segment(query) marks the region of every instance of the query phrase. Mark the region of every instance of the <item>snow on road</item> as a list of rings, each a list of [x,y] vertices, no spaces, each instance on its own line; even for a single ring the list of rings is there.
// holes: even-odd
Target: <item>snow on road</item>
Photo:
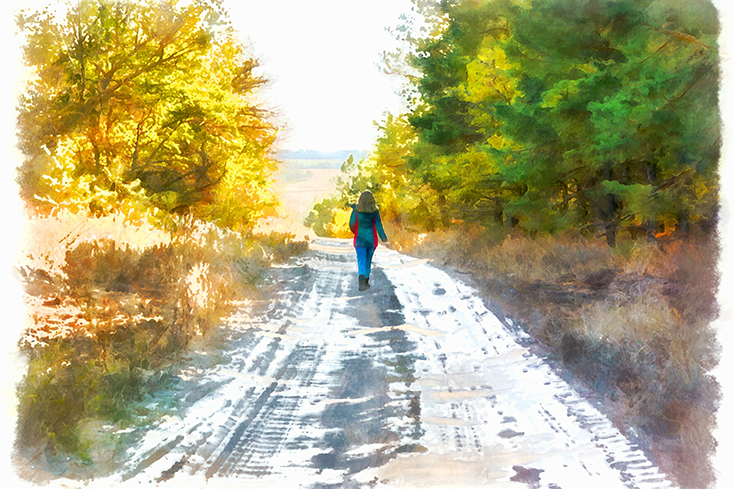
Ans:
[[[181,415],[165,419],[145,434],[127,453],[125,465],[112,477],[95,481],[87,487],[135,486],[163,483],[172,487],[329,487],[472,487],[569,489],[590,487],[646,489],[672,487],[671,482],[599,412],[556,375],[546,363],[521,345],[522,333],[513,332],[488,311],[475,291],[425,262],[380,247],[376,253],[370,291],[357,292],[356,265],[350,241],[318,239],[307,254],[276,270],[279,296],[254,317],[236,313],[226,324],[229,341],[222,360],[205,369],[192,367],[185,375]]]

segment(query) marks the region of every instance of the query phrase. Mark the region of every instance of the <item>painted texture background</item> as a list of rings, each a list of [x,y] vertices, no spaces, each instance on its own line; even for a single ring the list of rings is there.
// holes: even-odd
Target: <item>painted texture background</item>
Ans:
[[[730,81],[730,57],[728,40],[731,36],[728,26],[729,16],[727,8],[721,7],[723,32],[721,43],[722,61],[724,65],[723,75],[722,114],[724,118],[725,136],[721,168],[723,181],[722,204],[722,238],[723,242],[722,263],[725,268],[731,259],[729,241],[727,235],[730,231],[730,208],[726,190],[728,188],[729,170],[727,163],[730,151],[729,127],[727,123],[730,103],[730,91],[726,89]],[[6,319],[8,338],[17,338],[19,334],[19,326],[23,324],[22,313],[17,307],[20,293],[17,286],[12,281],[8,281],[8,291],[5,297],[8,302]],[[727,273],[723,277],[720,296],[725,298],[721,302],[722,306],[721,317],[717,322],[721,340],[725,347],[729,344],[726,325],[730,323],[732,315],[727,297],[730,290]],[[7,90],[3,112],[7,128],[3,133],[8,137],[8,147],[12,148],[13,118],[7,116],[13,113],[14,91],[18,85],[13,85]],[[21,224],[17,218],[20,214],[17,200],[9,198],[7,205],[10,229],[15,229],[7,235],[16,236],[20,233]],[[24,373],[11,347],[9,354],[4,356],[7,362],[7,372],[13,373],[10,380],[16,380]],[[725,385],[729,382],[726,373],[732,369],[727,367],[728,356],[725,352],[721,358],[720,372],[725,372],[720,376],[726,392],[730,391]],[[14,396],[12,385],[8,385],[4,391],[5,399],[9,400],[8,417],[12,421],[12,400]],[[726,444],[727,436],[718,436],[722,447],[716,461],[725,460],[728,450]],[[16,240],[8,239],[6,244],[9,248],[5,256],[10,258],[18,253]],[[11,165],[6,165],[4,183],[9,182],[13,180]],[[726,481],[726,463],[716,463],[721,471],[720,481]],[[719,412],[724,413],[730,411],[728,398],[726,395]],[[12,15],[7,15],[3,17],[7,25],[7,32],[12,31]],[[6,161],[17,160],[18,156],[16,151],[10,150]],[[12,422],[6,425],[7,440],[12,438]],[[15,191],[11,184],[4,193],[8,195],[14,195]],[[728,430],[725,419],[720,418],[721,430]],[[9,340],[6,344],[10,347],[15,340]],[[9,45],[17,41],[9,40]]]

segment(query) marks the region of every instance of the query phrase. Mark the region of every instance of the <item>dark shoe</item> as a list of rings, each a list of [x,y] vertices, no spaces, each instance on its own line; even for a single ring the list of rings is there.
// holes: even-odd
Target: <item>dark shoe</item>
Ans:
[[[367,289],[368,287],[367,280],[366,276],[362,275],[359,275],[359,291],[363,291]]]
[[[365,277],[365,289],[369,289],[370,287],[369,281],[369,277]]]

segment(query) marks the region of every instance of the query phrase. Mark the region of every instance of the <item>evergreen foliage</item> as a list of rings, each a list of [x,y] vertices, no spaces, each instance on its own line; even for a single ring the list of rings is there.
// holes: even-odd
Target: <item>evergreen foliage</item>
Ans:
[[[718,105],[718,16],[711,2],[682,3],[676,0],[580,0],[490,1],[479,0],[459,2],[415,2],[427,26],[421,36],[409,21],[398,31],[409,48],[385,57],[386,63],[398,64],[406,82],[407,114],[386,119],[375,151],[363,162],[360,177],[382,203],[394,200],[395,219],[423,230],[442,229],[459,220],[522,230],[531,236],[570,230],[586,236],[604,236],[613,247],[619,237],[663,237],[712,232],[717,212],[720,133]]]
[[[686,487],[708,487],[714,477],[708,458],[715,444],[712,434],[718,393],[709,373],[716,362],[716,345],[710,323],[718,313],[714,294],[717,286],[715,226],[718,212],[720,140],[718,15],[710,0],[467,0],[455,1],[413,0],[420,19],[408,19],[394,31],[406,46],[383,57],[385,72],[403,76],[404,114],[386,116],[372,152],[345,178],[335,195],[314,206],[322,232],[341,231],[335,210],[364,190],[372,190],[394,243],[450,267],[471,271],[497,303],[556,356],[612,403],[660,457],[660,464]]]

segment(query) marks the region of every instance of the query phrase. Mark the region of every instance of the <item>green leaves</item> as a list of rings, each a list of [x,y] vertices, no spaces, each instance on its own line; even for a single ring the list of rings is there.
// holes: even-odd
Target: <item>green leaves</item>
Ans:
[[[413,45],[404,50],[406,62],[421,74],[410,78],[420,98],[404,116],[415,133],[403,150],[404,170],[396,174],[378,165],[363,167],[364,176],[373,182],[378,199],[388,197],[381,189],[406,188],[396,198],[411,205],[395,204],[400,222],[411,222],[428,229],[461,220],[521,228],[531,234],[571,229],[581,233],[597,232],[614,245],[617,236],[664,235],[710,229],[715,219],[718,182],[716,167],[719,156],[717,14],[710,2],[700,2],[690,9],[677,0],[596,2],[584,0],[540,0],[521,2],[496,0],[491,2],[445,2],[430,8],[419,5],[433,29],[426,37],[404,36]],[[377,162],[394,150],[380,142],[372,159]],[[397,126],[385,126],[383,142],[392,139]]]

